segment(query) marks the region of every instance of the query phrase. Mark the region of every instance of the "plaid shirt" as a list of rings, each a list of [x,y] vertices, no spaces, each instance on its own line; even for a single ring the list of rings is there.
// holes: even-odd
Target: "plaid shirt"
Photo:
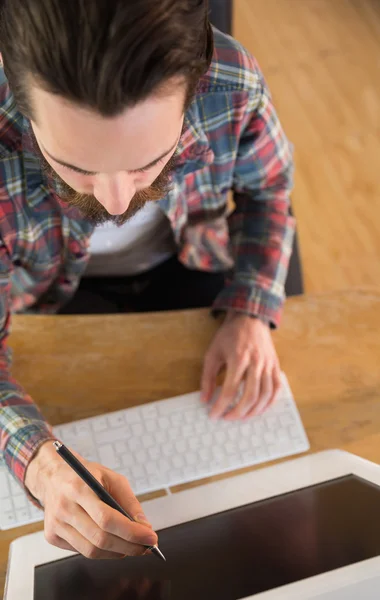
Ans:
[[[195,99],[186,114],[184,129],[177,152],[179,163],[173,175],[172,189],[159,204],[170,221],[178,248],[180,260],[189,267],[209,271],[226,271],[230,273],[225,287],[215,301],[214,310],[236,310],[259,317],[274,326],[278,324],[284,297],[284,284],[293,240],[294,222],[289,213],[289,196],[292,183],[292,149],[285,136],[273,107],[268,89],[256,61],[237,41],[215,30],[215,52],[209,72],[200,80]],[[18,111],[2,67],[0,74],[0,340],[0,455],[17,478],[23,482],[27,465],[41,444],[52,437],[51,430],[30,397],[10,375],[10,358],[6,343],[13,312],[36,312],[53,313],[74,294],[87,265],[89,241],[93,228],[77,211],[61,202],[54,182],[45,178],[30,140],[30,123]],[[234,191],[235,210],[230,216],[228,208],[228,192]]]

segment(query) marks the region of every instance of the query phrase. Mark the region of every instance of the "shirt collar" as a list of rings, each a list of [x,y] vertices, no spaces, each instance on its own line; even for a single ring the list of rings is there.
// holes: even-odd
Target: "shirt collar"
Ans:
[[[195,165],[200,168],[204,167],[212,163],[214,159],[214,153],[210,147],[209,142],[204,130],[199,113],[199,107],[197,102],[197,98],[195,98],[185,114],[183,130],[177,149],[178,165],[183,165],[190,162],[193,169]]]

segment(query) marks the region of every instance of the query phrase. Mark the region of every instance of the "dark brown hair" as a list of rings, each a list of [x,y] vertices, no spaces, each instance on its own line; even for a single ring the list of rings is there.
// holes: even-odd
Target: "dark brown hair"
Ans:
[[[213,34],[208,18],[208,0],[0,0],[0,49],[2,53],[5,71],[19,109],[26,116],[33,120],[33,109],[27,92],[31,80],[45,90],[63,97],[84,107],[92,109],[106,117],[112,117],[165,88],[165,83],[177,76],[183,76],[187,83],[187,105],[193,97],[200,77],[209,69],[213,50]]]

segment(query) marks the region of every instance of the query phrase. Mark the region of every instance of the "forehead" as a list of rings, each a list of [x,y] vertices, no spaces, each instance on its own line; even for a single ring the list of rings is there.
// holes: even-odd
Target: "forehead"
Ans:
[[[173,145],[178,137],[182,125],[185,90],[183,86],[175,86],[170,93],[152,96],[133,107],[127,109],[121,114],[112,118],[104,117],[97,113],[74,104],[61,97],[34,86],[32,90],[32,99],[36,120],[33,124],[38,140],[49,153],[63,161],[89,171],[102,172],[130,169],[137,169],[155,159]]]

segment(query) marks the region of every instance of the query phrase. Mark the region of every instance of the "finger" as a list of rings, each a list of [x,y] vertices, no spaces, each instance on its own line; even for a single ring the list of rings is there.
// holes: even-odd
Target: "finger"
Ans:
[[[76,552],[76,549],[69,544],[69,543],[62,538],[58,536],[55,536],[55,542],[53,545],[57,547],[62,549],[71,551]]]
[[[220,394],[210,412],[210,418],[215,419],[220,418],[235,399],[238,393],[240,384],[244,376],[246,369],[246,364],[243,360],[238,362],[234,361],[227,365],[227,371],[225,380]]]
[[[93,492],[84,484],[75,500],[87,513],[100,529],[108,533],[113,534],[133,544],[148,545],[153,545],[157,544],[158,538],[146,520],[145,523],[142,507],[134,495],[127,479],[107,469],[102,470],[100,473],[102,484],[131,517],[139,522],[133,522],[116,510],[101,502]]]
[[[261,380],[260,391],[260,396],[258,401],[254,407],[246,414],[245,419],[249,419],[250,418],[264,413],[267,409],[274,395],[273,369],[270,371],[264,370],[262,374]]]
[[[230,421],[244,418],[246,414],[250,412],[257,403],[259,399],[261,377],[263,368],[261,364],[257,363],[258,364],[252,364],[248,370],[246,380],[244,386],[244,391],[241,399],[235,407],[229,411],[225,417],[225,419]]]
[[[84,538],[94,546],[100,549],[122,555],[135,556],[144,553],[144,546],[131,543],[115,535],[102,530],[79,505],[75,505],[65,519],[65,522],[79,532],[83,538]]]
[[[268,408],[274,404],[277,400],[281,391],[282,383],[281,376],[281,372],[279,364],[278,364],[274,367],[272,376],[273,378],[273,391],[272,396],[269,401],[267,407]]]
[[[78,552],[87,558],[92,559],[111,559],[122,558],[124,555],[117,554],[113,552],[102,550],[93,545],[74,528],[67,524],[58,524],[56,528],[56,535],[65,541]]]
[[[213,353],[205,357],[201,381],[201,402],[205,403],[209,403],[215,392],[216,386],[216,380],[222,366],[222,362],[216,359]]]

